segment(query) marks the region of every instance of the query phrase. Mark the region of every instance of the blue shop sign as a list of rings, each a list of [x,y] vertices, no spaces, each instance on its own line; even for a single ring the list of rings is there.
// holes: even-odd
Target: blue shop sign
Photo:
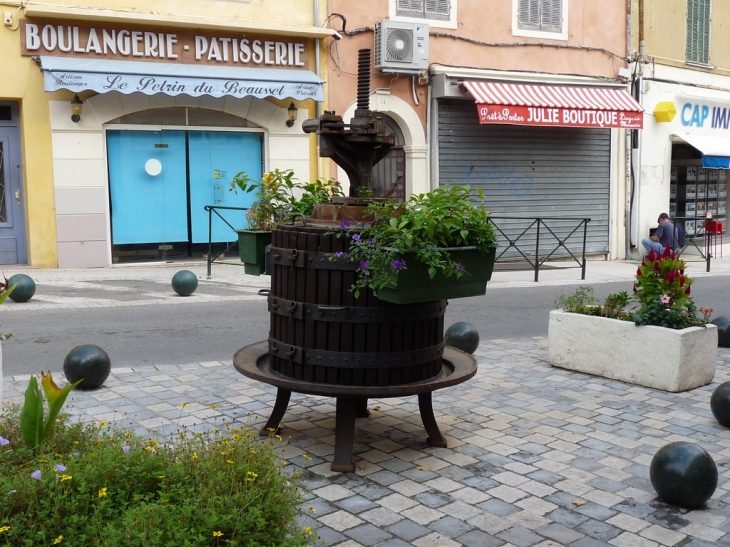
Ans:
[[[705,104],[687,102],[682,105],[680,112],[680,119],[683,126],[688,127],[692,127],[718,129],[728,129],[730,126],[730,108],[726,107],[713,106],[709,106]]]

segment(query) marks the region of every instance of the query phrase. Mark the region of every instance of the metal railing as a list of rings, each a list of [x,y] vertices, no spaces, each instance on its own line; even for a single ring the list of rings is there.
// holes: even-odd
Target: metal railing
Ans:
[[[217,211],[222,210],[229,210],[246,211],[249,209],[244,207],[216,206],[207,205],[203,208],[208,212],[208,233],[209,235],[207,261],[207,279],[211,279],[211,272],[213,263],[238,266],[244,266],[244,263],[228,262],[224,262],[218,259],[224,256],[229,250],[238,245],[238,236],[236,230],[241,227],[235,227],[224,217]],[[213,256],[213,244],[212,237],[213,215],[215,215],[228,225],[235,234],[235,238],[233,243],[229,243],[227,247],[222,251]]]
[[[534,268],[534,282],[538,281],[540,267],[557,253],[560,249],[564,249],[569,257],[578,264],[567,268],[581,268],[581,280],[585,280],[587,228],[590,218],[570,217],[541,217],[492,216],[488,219],[507,244],[496,257],[497,262],[512,248]],[[500,227],[500,221],[528,221],[527,227],[511,235],[508,227],[504,224]],[[568,241],[571,237],[575,241],[582,236],[580,251],[575,253],[568,246]],[[562,231],[567,233],[558,234],[555,222],[563,223]],[[573,226],[565,223],[578,223]],[[530,256],[534,249],[534,258]],[[575,255],[580,253],[580,259]]]
[[[711,239],[717,235],[713,233],[710,233],[706,230],[707,224],[714,219],[709,219],[693,217],[674,217],[672,222],[679,223],[683,229],[687,221],[696,221],[701,228],[695,228],[695,233],[689,236],[684,229],[686,245],[679,248],[676,253],[679,258],[689,249],[695,249],[699,254],[702,260],[694,260],[694,262],[706,261],[706,272],[710,272],[712,255],[710,251],[712,244]],[[676,239],[677,235],[675,230],[672,242],[672,249],[677,248]],[[702,247],[698,246],[697,240],[701,240]],[[682,259],[686,262],[693,262],[693,260]]]

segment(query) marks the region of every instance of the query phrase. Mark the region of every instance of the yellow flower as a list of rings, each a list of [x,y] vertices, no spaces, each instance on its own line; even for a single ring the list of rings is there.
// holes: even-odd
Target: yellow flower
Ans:
[[[62,482],[67,480],[71,480],[72,478],[72,476],[70,475],[64,474],[62,475],[61,476],[61,480]]]
[[[181,403],[180,407],[181,406],[182,408],[186,408],[190,405],[187,403]]]
[[[107,496],[107,489],[105,486],[98,491],[98,496],[99,498]]]
[[[214,531],[213,534],[214,537],[219,537],[223,536],[223,533],[220,531]]]
[[[225,461],[229,464],[234,464],[234,461],[232,460],[227,460]]]
[[[193,452],[192,457],[191,455],[192,459],[197,459],[198,457],[197,453],[195,452]]]
[[[160,479],[164,479],[165,477],[165,475],[161,475],[157,477]]]
[[[311,527],[307,526],[304,530],[305,532],[306,533],[311,536],[313,533],[313,531]]]
[[[101,420],[99,424],[100,429],[101,428],[105,427],[106,423],[106,421],[105,420]]]
[[[316,509],[311,505],[309,505],[309,510],[312,514],[316,514]]]
[[[212,409],[216,409],[217,408],[217,404],[213,403],[208,406]]]
[[[63,535],[59,535],[54,541],[53,543],[54,545],[59,544],[61,543],[63,539]]]
[[[9,525],[4,526],[0,527],[0,533],[4,533],[11,529]]]
[[[303,458],[306,460],[312,460],[311,456],[307,455],[308,454],[303,454]]]

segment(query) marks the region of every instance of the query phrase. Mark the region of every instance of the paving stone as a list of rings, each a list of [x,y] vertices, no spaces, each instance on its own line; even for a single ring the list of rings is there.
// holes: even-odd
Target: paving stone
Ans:
[[[387,528],[388,532],[408,542],[411,542],[416,539],[425,536],[431,531],[426,527],[406,518],[405,518],[400,521]]]
[[[363,546],[372,546],[377,545],[386,540],[392,539],[392,535],[371,524],[366,524],[347,530],[344,535],[353,539]]]

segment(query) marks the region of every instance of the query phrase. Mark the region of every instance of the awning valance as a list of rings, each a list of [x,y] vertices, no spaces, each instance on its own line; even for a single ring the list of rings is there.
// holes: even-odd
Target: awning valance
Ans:
[[[577,87],[502,83],[479,81],[464,81],[460,82],[476,100],[480,123],[485,124],[489,123],[537,126],[592,127],[639,129],[643,127],[643,108],[626,90],[597,87]]]
[[[195,97],[206,95],[217,97],[227,96],[287,99],[324,101],[323,81],[312,71],[214,66],[167,63],[105,60],[41,56],[41,68],[43,72],[45,91],[69,90],[77,93],[86,90],[92,90],[101,93],[112,91],[128,94],[137,92],[149,95],[161,93],[172,96],[184,94]]]
[[[676,135],[702,153],[702,164],[704,168],[715,169],[730,169],[730,137],[726,137],[702,135],[687,135]]]

